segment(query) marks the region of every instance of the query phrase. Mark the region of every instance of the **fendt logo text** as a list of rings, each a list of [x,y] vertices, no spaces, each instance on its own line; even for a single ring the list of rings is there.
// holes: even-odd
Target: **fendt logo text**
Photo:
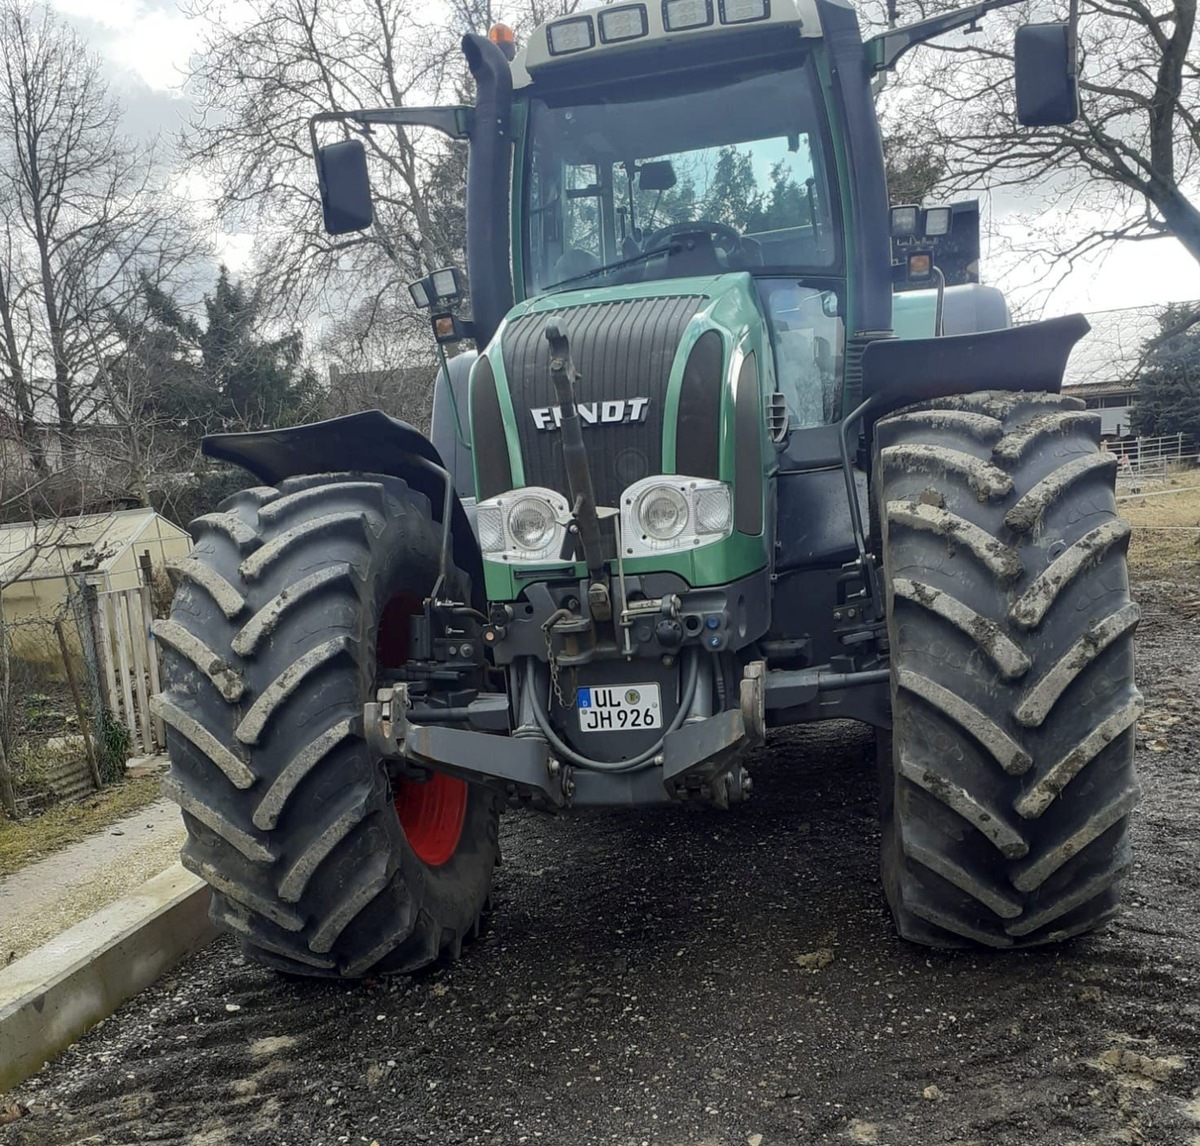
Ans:
[[[599,402],[582,402],[577,404],[577,411],[583,425],[645,422],[650,398],[637,397],[629,399],[606,400]],[[537,430],[546,431],[561,427],[561,410],[557,405],[530,409]]]

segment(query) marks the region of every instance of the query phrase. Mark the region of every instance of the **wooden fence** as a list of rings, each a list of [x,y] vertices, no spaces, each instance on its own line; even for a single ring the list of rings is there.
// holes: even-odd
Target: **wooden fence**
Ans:
[[[149,586],[131,589],[97,592],[94,596],[94,629],[105,704],[126,726],[134,754],[150,755],[165,750],[165,735],[161,721],[151,715],[149,698],[160,691],[160,671],[157,648],[150,631],[153,614]]]

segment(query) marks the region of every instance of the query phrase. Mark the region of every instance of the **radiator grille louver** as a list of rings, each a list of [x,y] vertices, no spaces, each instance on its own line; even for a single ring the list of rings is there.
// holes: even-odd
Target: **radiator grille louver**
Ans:
[[[603,423],[584,426],[583,435],[590,459],[598,504],[615,507],[622,491],[638,479],[661,471],[664,409],[670,372],[686,326],[703,301],[703,296],[671,296],[583,305],[523,316],[510,322],[503,335],[504,364],[517,421],[518,438],[524,462],[526,484],[544,486],[567,494],[559,434],[554,430],[539,430],[532,411],[557,405],[549,370],[550,353],[544,332],[548,323],[557,322],[569,336],[572,357],[578,372],[577,399],[581,404],[624,401],[627,411],[635,398],[649,399],[644,421]]]

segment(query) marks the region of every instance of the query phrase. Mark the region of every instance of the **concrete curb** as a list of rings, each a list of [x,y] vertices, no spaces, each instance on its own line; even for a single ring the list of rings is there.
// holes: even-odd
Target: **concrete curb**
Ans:
[[[127,1000],[163,975],[182,959],[206,946],[217,934],[208,917],[210,894],[207,885],[177,864],[142,885],[138,891],[114,903],[0,971],[0,1094],[29,1077]]]

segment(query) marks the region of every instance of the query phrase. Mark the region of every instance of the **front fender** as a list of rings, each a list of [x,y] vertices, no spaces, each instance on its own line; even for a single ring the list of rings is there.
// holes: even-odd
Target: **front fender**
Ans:
[[[207,456],[243,467],[264,483],[273,484],[298,475],[347,472],[374,473],[398,477],[429,498],[435,520],[442,520],[444,485],[441,475],[427,468],[421,461],[445,468],[438,451],[417,428],[375,409],[325,421],[280,429],[206,436],[201,447]],[[475,607],[483,607],[483,566],[478,544],[457,493],[453,497],[452,519],[453,555],[458,568],[470,576]]]
[[[869,343],[862,358],[862,397],[876,400],[872,416],[914,402],[975,391],[992,390],[1059,392],[1068,358],[1075,344],[1091,329],[1084,316],[1076,314],[1004,329],[927,339],[885,339]]]

